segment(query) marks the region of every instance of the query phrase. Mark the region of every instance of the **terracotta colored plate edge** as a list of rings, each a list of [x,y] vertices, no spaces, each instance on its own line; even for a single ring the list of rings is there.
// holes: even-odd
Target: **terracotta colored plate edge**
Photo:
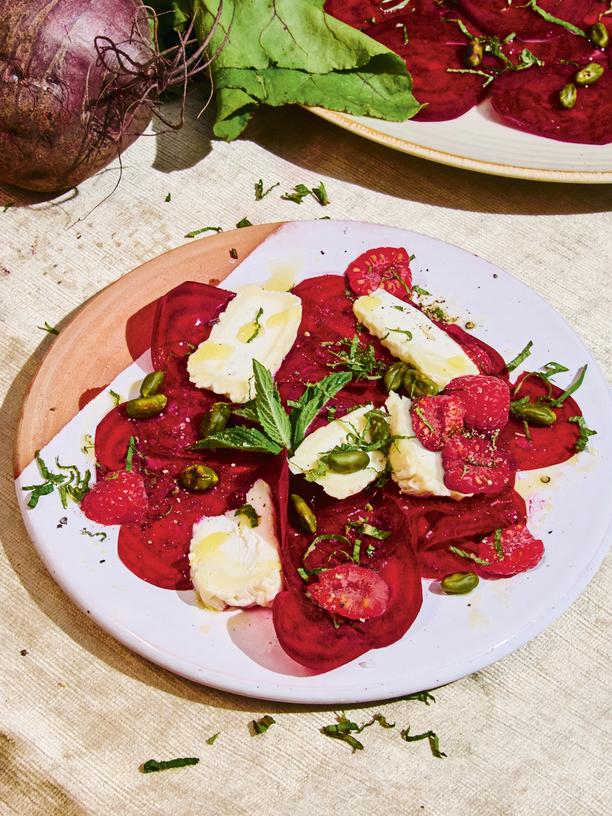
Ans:
[[[148,308],[151,315],[156,300],[179,283],[189,280],[218,284],[267,237],[283,223],[278,222],[235,230],[202,239],[171,249],[135,268],[104,288],[80,306],[61,330],[41,362],[24,400],[16,432],[13,463],[15,479],[32,460],[36,450],[43,447],[78,413],[80,400],[86,391],[104,387],[137,356],[130,349],[125,331],[131,316]],[[236,249],[239,258],[235,261],[228,252],[232,248]],[[90,357],[84,355],[84,350],[91,350]],[[104,354],[97,355],[101,347]]]
[[[612,171],[603,171],[555,170],[544,168],[532,168],[468,158],[460,155],[425,146],[415,142],[390,135],[356,121],[348,115],[318,107],[308,107],[307,110],[324,119],[352,133],[400,152],[449,166],[496,176],[557,183],[606,184],[612,183]]]

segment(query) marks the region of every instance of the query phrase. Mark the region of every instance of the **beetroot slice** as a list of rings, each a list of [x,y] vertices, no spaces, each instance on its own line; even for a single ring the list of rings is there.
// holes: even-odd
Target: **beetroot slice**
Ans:
[[[212,323],[235,295],[231,292],[207,284],[195,282],[186,282],[176,287],[159,299],[155,317],[151,342],[151,353],[154,368],[166,371],[165,392],[177,381],[182,383],[189,382],[184,362],[188,354],[208,336]]]
[[[286,459],[282,456],[272,457],[262,460],[262,456],[242,455],[231,468],[230,452],[222,452],[214,456],[206,456],[206,463],[220,474],[221,478],[216,487],[204,493],[190,493],[179,486],[172,474],[172,464],[169,460],[158,462],[163,470],[171,470],[169,477],[164,482],[164,473],[146,474],[147,490],[153,493],[157,517],[151,517],[140,526],[122,527],[119,535],[118,554],[125,566],[141,579],[160,587],[171,589],[191,589],[188,557],[193,525],[203,516],[217,516],[241,505],[244,501],[245,494],[257,478],[265,479],[271,487],[277,511],[279,542],[284,534],[287,502],[287,486],[288,480]],[[174,462],[174,477],[184,464]],[[156,493],[156,477],[159,481]]]
[[[413,81],[413,93],[419,101],[427,104],[413,119],[423,121],[439,121],[457,118],[477,104],[487,93],[483,86],[483,77],[467,73],[451,73],[446,69],[465,69],[463,54],[468,41],[456,24],[439,19],[413,14],[405,14],[402,18],[369,27],[366,33],[399,54],[405,61]]]
[[[494,376],[508,379],[505,361],[498,351],[478,338],[468,333],[456,324],[437,323],[437,325],[445,331],[458,343],[477,366],[481,374]]]
[[[441,16],[441,10],[436,0],[410,0],[409,8],[394,8],[400,5],[399,0],[327,0],[324,7],[325,12],[357,29],[364,29],[371,25],[373,20],[378,23],[406,16],[407,12],[436,17]]]
[[[302,557],[312,538],[290,527],[285,538],[282,557],[286,589],[276,597],[273,607],[273,617],[276,634],[283,649],[299,663],[317,671],[327,671],[344,664],[373,648],[379,648],[395,642],[407,631],[418,613],[422,602],[422,592],[416,559],[412,546],[412,531],[393,498],[371,495],[369,499],[374,509],[367,514],[371,524],[379,529],[392,532],[384,541],[364,538],[360,563],[377,573],[389,588],[389,600],[386,612],[378,617],[363,621],[343,621],[336,629],[330,615],[307,597],[308,585],[301,581],[296,571],[302,564]],[[343,533],[346,520],[364,516],[364,493],[339,502],[321,497],[317,505],[318,533]],[[365,542],[374,544],[374,553],[368,557]]]
[[[578,68],[568,65],[536,68],[503,75],[495,81],[491,96],[492,107],[504,122],[518,129],[561,141],[591,144],[606,144],[612,142],[612,74],[608,68],[598,81],[589,87],[579,88],[575,107],[569,110],[562,108],[559,102],[559,92],[568,83],[572,81]]]
[[[302,300],[303,315],[296,342],[286,357],[276,376],[282,398],[286,400],[299,398],[307,382],[317,382],[334,371],[344,370],[342,366],[334,369],[328,365],[335,361],[329,346],[321,345],[328,342],[337,343],[352,339],[357,333],[356,327],[357,321],[352,310],[352,301],[346,296],[344,275],[324,275],[319,277],[303,281],[291,291]],[[338,409],[338,416],[357,404],[372,402],[377,406],[382,405],[387,397],[380,380],[369,380],[354,380],[328,404]],[[377,339],[365,333],[359,335],[361,342],[373,345],[378,359],[386,364],[392,362],[393,358]],[[312,431],[320,424],[320,420],[311,427]]]
[[[503,37],[513,33],[522,38],[536,40],[554,36],[566,29],[558,25],[548,22],[533,9],[525,7],[524,3],[514,3],[510,6],[503,0],[458,0],[457,5],[461,14],[466,16],[469,29],[469,21],[473,21],[486,33]],[[594,4],[592,0],[539,0],[538,5],[552,15],[580,27],[585,17]]]
[[[498,438],[498,448],[509,453],[519,470],[528,470],[552,466],[566,461],[576,453],[575,447],[579,437],[579,430],[577,424],[568,421],[570,416],[580,416],[582,412],[574,399],[570,396],[559,408],[553,408],[557,416],[556,422],[548,427],[529,426],[530,441],[526,436],[523,422],[511,415],[508,423]],[[527,396],[534,401],[546,396],[548,392],[545,384],[539,377],[523,374],[512,388],[512,400]],[[553,385],[552,390],[553,399],[559,397],[563,390]],[[520,383],[520,390],[516,390]]]

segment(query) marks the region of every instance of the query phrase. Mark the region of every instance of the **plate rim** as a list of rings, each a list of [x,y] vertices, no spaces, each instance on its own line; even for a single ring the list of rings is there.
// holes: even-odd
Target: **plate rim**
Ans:
[[[188,662],[161,651],[152,644],[145,642],[125,624],[120,624],[88,608],[87,603],[73,587],[71,581],[56,573],[44,550],[40,549],[30,524],[30,518],[23,510],[23,495],[15,482],[22,517],[31,542],[53,579],[75,604],[103,630],[131,650],[164,669],[193,681],[219,690],[252,698],[304,705],[347,703],[348,697],[342,695],[342,685],[337,692],[324,688],[306,691],[289,684],[283,687],[269,684],[245,689],[244,684],[227,676],[222,680],[206,677],[206,671],[191,669]],[[443,685],[461,678],[474,671],[480,670],[505,657],[540,634],[560,617],[584,591],[601,564],[607,552],[612,534],[612,516],[596,550],[564,597],[518,632],[500,643],[488,653],[479,652],[463,663],[453,663],[438,679],[437,685]],[[158,260],[190,247],[195,249],[218,244],[227,247],[236,242],[237,236],[251,232],[251,236],[263,236],[254,244],[253,250],[277,229],[285,224],[320,223],[315,220],[258,225],[247,230],[234,230],[174,248],[136,267],[89,298],[70,317],[65,330],[82,316],[83,308],[132,275],[137,276]],[[398,678],[391,687],[377,684],[370,690],[365,677],[363,690],[358,694],[351,688],[351,702],[362,703],[392,699],[405,693]],[[544,297],[511,273],[504,271],[516,284],[547,306],[556,319],[564,323],[595,364],[599,376],[603,382],[607,380],[598,362],[579,335],[568,322]],[[380,226],[394,229],[405,234],[418,234],[427,240],[451,247],[470,256],[474,254],[461,247],[439,238],[392,225],[343,220],[333,222],[337,224],[361,224],[366,227]],[[32,385],[52,355],[52,344],[32,380]],[[23,415],[32,396],[31,387],[21,409]],[[496,269],[504,269],[491,261],[479,255],[477,257]],[[16,446],[23,429],[20,417]],[[612,405],[612,397],[608,388],[608,402]],[[228,265],[228,274],[233,267]]]
[[[315,115],[350,132],[376,143],[381,144],[403,154],[411,155],[443,165],[499,177],[514,178],[524,180],[557,183],[596,184],[612,184],[612,171],[586,171],[567,169],[532,168],[504,163],[498,163],[472,158],[426,146],[410,140],[387,134],[372,125],[360,122],[353,115],[316,106],[305,108]],[[374,124],[376,119],[369,119]]]

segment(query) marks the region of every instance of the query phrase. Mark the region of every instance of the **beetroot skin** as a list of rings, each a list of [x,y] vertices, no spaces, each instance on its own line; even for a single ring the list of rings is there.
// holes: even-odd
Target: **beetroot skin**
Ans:
[[[104,67],[99,54],[112,43],[120,45],[121,51],[137,64],[144,65],[155,56],[148,28],[146,14],[141,0],[63,0],[59,2],[44,0],[0,0],[0,181],[32,190],[55,191],[71,188],[110,162],[142,133],[151,118],[150,106],[138,102],[151,81],[144,76],[139,83],[119,65],[114,54],[106,52]]]

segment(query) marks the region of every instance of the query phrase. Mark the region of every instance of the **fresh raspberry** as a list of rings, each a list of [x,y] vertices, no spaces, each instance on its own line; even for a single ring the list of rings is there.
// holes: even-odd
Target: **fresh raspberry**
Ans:
[[[528,570],[536,566],[540,561],[544,552],[544,546],[542,541],[534,537],[524,524],[517,524],[503,529],[498,537],[498,547],[495,546],[496,540],[495,534],[487,535],[478,546],[477,553],[480,558],[489,562],[489,566],[479,565],[475,566],[474,570],[484,577],[509,577]],[[503,558],[499,559],[498,548],[503,549]]]
[[[384,289],[397,297],[406,300],[409,296],[412,285],[412,280],[409,255],[404,248],[381,247],[370,249],[352,261],[348,266],[345,272],[350,289],[357,295],[367,295],[379,288]]]
[[[510,483],[513,473],[509,458],[505,453],[499,451],[486,439],[478,437],[456,436],[450,439],[441,451],[444,471],[444,484],[451,490],[469,494],[498,493]]]
[[[389,605],[390,589],[385,580],[372,570],[353,564],[346,564],[320,572],[318,583],[308,585],[308,594],[318,605],[330,613],[354,620],[362,620],[378,617],[384,613]]]
[[[460,399],[465,409],[464,423],[467,427],[480,431],[491,431],[505,427],[508,421],[510,401],[510,390],[507,382],[499,378],[482,375],[468,375],[453,379],[446,387],[445,392],[453,394]]]
[[[430,451],[440,451],[449,439],[456,434],[463,431],[464,406],[458,397],[440,395],[438,396],[426,396],[414,401],[411,407],[411,414],[413,430],[421,444]]]
[[[148,500],[142,476],[138,473],[121,470],[112,472],[96,483],[83,499],[81,503],[81,508],[86,517],[95,522],[106,525],[139,523],[144,520],[148,509]]]

